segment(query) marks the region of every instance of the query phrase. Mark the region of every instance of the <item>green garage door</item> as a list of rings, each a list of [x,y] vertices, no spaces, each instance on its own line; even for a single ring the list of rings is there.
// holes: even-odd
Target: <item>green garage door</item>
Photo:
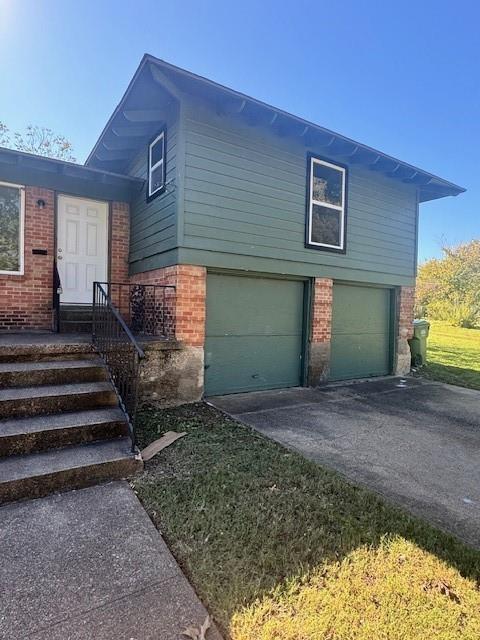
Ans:
[[[205,394],[213,395],[296,386],[300,385],[302,360],[302,330],[304,287],[303,282],[227,275],[209,274],[207,281],[207,313],[205,359]]]
[[[383,288],[366,287],[338,284],[334,284],[330,376],[331,380],[337,380],[386,375],[391,374],[391,290]]]

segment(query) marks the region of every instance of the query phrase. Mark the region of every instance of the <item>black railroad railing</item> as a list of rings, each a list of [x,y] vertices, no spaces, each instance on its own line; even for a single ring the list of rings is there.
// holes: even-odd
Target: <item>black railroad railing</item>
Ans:
[[[94,282],[93,287],[93,327],[92,332],[94,344],[105,363],[118,397],[120,406],[126,416],[132,445],[132,451],[136,451],[135,423],[138,395],[138,387],[140,360],[144,357],[144,353],[120,313],[113,304],[107,291],[102,283]]]

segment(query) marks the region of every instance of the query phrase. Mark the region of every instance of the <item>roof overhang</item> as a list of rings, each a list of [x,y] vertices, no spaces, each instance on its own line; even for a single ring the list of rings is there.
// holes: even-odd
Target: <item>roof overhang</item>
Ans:
[[[140,179],[74,163],[0,147],[0,181],[10,182],[42,187],[78,196],[129,202],[142,188],[144,181]]]
[[[266,127],[277,136],[295,138],[309,148],[348,164],[357,164],[396,180],[417,187],[420,202],[428,201],[447,196],[455,196],[465,191],[465,189],[435,175],[339,134],[234,90],[146,54],[143,58],[123,97],[119,103],[86,161],[86,165],[100,167],[114,167],[120,171],[125,170],[137,150],[158,130],[165,115],[165,107],[185,95],[195,96],[210,103],[218,114],[235,116],[252,126]]]

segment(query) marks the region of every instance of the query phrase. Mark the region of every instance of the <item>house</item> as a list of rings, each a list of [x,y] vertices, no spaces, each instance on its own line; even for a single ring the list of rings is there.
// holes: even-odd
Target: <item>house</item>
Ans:
[[[367,146],[146,54],[83,167],[4,149],[0,150],[0,298],[0,330],[54,329],[54,264],[60,277],[60,316],[81,305],[91,306],[93,281],[176,287],[168,309],[175,322],[177,359],[182,375],[196,381],[184,398],[303,385],[317,385],[325,381],[408,373],[411,362],[407,341],[411,334],[416,267],[419,203],[461,193],[465,189]]]

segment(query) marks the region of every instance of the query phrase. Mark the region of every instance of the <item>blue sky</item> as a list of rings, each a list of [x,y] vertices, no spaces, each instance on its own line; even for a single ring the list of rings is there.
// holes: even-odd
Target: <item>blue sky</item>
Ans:
[[[480,140],[480,41],[478,34],[480,3],[466,0],[407,0],[401,3],[386,0],[298,1],[245,0],[241,2],[188,0],[169,2],[145,0],[0,0],[0,119],[13,130],[31,123],[48,126],[72,140],[78,161],[83,162],[124,91],[145,51],[311,120],[467,187],[467,194],[422,205],[419,256],[421,260],[439,254],[440,242],[456,243],[480,236],[480,190],[478,144]]]

